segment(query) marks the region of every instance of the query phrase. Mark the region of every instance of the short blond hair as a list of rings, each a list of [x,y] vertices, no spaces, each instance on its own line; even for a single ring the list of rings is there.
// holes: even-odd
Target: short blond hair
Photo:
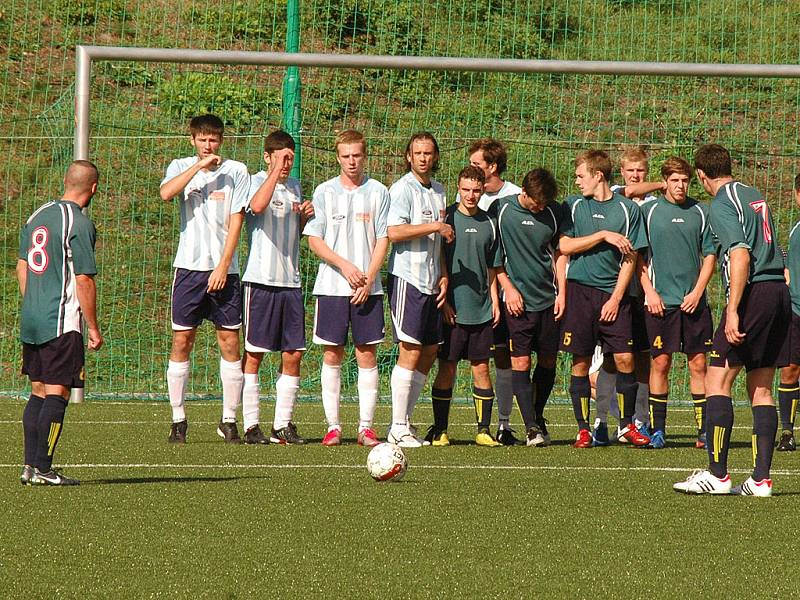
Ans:
[[[362,149],[365,155],[367,152],[367,144],[366,139],[362,133],[354,129],[350,129],[339,132],[335,139],[335,144],[334,148],[338,155],[338,146],[342,144],[354,144],[359,143],[362,145]]]
[[[624,150],[620,157],[620,164],[623,165],[627,163],[642,162],[648,165],[648,156],[644,148],[640,146],[630,147]]]

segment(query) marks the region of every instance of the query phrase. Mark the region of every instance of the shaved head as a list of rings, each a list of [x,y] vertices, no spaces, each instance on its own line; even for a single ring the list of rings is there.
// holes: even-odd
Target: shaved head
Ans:
[[[80,193],[86,193],[91,191],[93,186],[97,184],[99,177],[98,169],[94,164],[89,161],[83,160],[77,160],[72,162],[67,171],[64,180],[65,191],[72,191]]]

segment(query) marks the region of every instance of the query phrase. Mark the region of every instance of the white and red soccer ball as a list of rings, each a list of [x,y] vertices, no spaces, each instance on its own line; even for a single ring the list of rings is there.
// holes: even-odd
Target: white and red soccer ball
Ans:
[[[403,451],[399,446],[389,443],[382,443],[370,449],[367,459],[367,468],[370,475],[377,481],[398,481],[402,479],[405,474],[408,464],[407,459]]]

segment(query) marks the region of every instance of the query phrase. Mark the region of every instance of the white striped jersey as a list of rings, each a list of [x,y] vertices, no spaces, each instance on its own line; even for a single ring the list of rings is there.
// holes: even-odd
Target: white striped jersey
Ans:
[[[438,181],[432,180],[429,188],[422,185],[410,171],[392,185],[389,191],[391,198],[388,221],[389,226],[409,224],[414,225],[424,224],[446,220],[446,196],[444,188]],[[393,244],[389,260],[389,272],[411,284],[424,294],[434,294],[441,274],[441,249],[442,239],[440,234],[433,233],[426,236]]]
[[[245,164],[232,160],[224,160],[215,171],[199,171],[185,187],[179,202],[180,214],[180,234],[179,243],[173,267],[196,271],[211,271],[220,263],[231,215],[242,211],[246,205],[249,188],[249,175]],[[199,160],[197,156],[172,160],[161,185],[187,170]],[[239,273],[237,255],[235,253],[228,272]]]
[[[500,189],[495,192],[484,192],[481,197],[478,203],[478,207],[487,212],[494,202],[499,198],[513,195],[517,195],[522,191],[520,187],[513,183],[507,180],[506,179]],[[460,194],[457,193],[456,202],[460,202]]]
[[[387,237],[387,216],[389,208],[389,194],[386,186],[368,177],[358,188],[351,190],[344,189],[338,176],[318,185],[313,194],[314,217],[305,225],[303,234],[321,238],[333,252],[347,260],[366,274],[378,239]],[[339,296],[352,296],[353,290],[339,270],[321,260],[312,294],[316,295]],[[376,277],[369,295],[383,294],[380,278]]]
[[[290,177],[285,183],[276,183],[273,195],[267,207],[259,214],[253,213],[250,208],[252,198],[267,178],[266,171],[260,171],[251,177],[245,218],[248,238],[249,253],[242,281],[271,286],[300,288],[299,256],[300,214],[297,209],[302,201],[301,183],[296,179]]]
[[[96,235],[95,226],[81,211],[78,205],[72,202],[61,200],[47,203],[32,214],[20,233],[19,259],[27,262],[27,278],[21,313],[20,338],[22,342],[30,344],[42,344],[69,332],[81,331],[81,312],[76,290],[76,274],[93,275],[97,273],[94,250]]]

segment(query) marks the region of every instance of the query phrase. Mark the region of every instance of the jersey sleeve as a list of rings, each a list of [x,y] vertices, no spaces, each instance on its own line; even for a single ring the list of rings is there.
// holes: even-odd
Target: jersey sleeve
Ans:
[[[701,251],[703,256],[715,255],[715,250],[713,240],[713,236],[711,232],[709,217],[708,212],[705,208],[698,206],[704,218],[703,220],[704,226],[701,235]]]
[[[492,245],[488,253],[487,260],[488,265],[493,268],[503,266],[504,262],[504,258],[500,241],[500,233],[497,219],[490,217],[489,219],[494,232],[493,241]],[[496,201],[493,206],[498,203]]]
[[[29,248],[28,243],[30,236],[28,225],[23,226],[20,232],[19,245],[19,250],[18,259],[27,261],[27,257]]]
[[[641,250],[646,249],[649,245],[646,232],[641,208],[633,202],[630,203],[634,206],[630,212],[630,217],[631,221],[629,233],[629,238],[634,250]]]
[[[168,181],[179,175],[184,170],[181,162],[179,159],[175,159],[170,162],[167,168],[166,173],[160,184],[160,185],[164,185]]]
[[[565,235],[571,237],[577,237],[572,211],[573,207],[578,200],[577,198],[572,200],[568,198],[561,204],[562,210],[562,221],[560,224],[559,230],[561,235]]]
[[[69,242],[72,255],[72,261],[75,274],[94,275],[97,273],[95,254],[96,228],[92,222],[85,217],[76,219]]]
[[[736,247],[744,247],[748,249],[752,249],[746,240],[744,230],[734,207],[731,203],[724,200],[716,200],[712,202],[709,217],[709,222],[714,235],[717,239],[723,254]]]
[[[376,214],[375,228],[376,238],[380,239],[388,237],[387,226],[390,203],[391,202],[389,192],[385,187],[381,191],[377,216]]]
[[[232,193],[232,198],[230,210],[231,214],[235,214],[244,210],[248,205],[250,197],[249,195],[250,189],[250,176],[245,166],[240,169],[237,169],[234,174],[234,185]]]
[[[324,238],[325,234],[325,212],[324,193],[321,185],[315,189],[312,202],[314,210],[314,215],[306,224],[303,231],[303,235]]]
[[[262,173],[258,173],[250,177],[248,186],[247,201],[246,208],[249,209],[252,199],[266,179],[260,175]]]
[[[411,220],[411,198],[408,189],[404,182],[400,181],[393,184],[389,191],[390,202],[387,220],[387,226],[410,224]]]

